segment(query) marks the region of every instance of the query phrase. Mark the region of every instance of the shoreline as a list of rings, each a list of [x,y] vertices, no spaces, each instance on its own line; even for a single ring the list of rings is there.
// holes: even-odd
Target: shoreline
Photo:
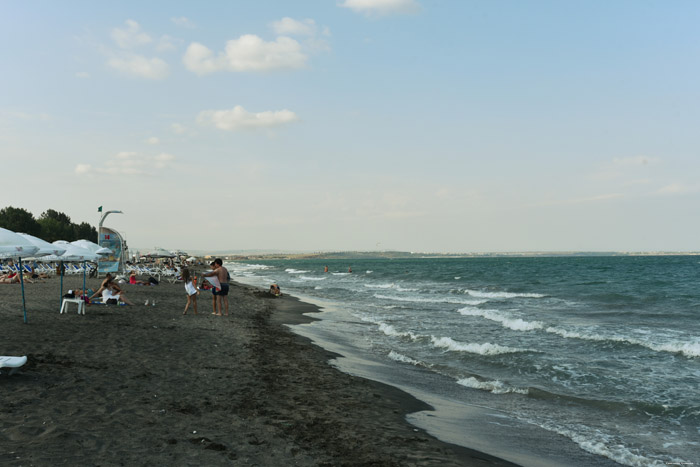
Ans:
[[[5,403],[0,409],[0,443],[11,465],[57,465],[74,463],[108,465],[186,464],[227,465],[233,463],[263,465],[514,465],[495,457],[440,441],[407,422],[406,414],[430,407],[395,387],[342,373],[327,362],[335,356],[284,326],[314,320],[304,314],[318,309],[288,295],[276,300],[254,287],[232,282],[230,298],[232,316],[222,318],[211,315],[211,295],[203,292],[199,299],[200,316],[182,316],[185,300],[183,284],[162,284],[156,287],[126,286],[127,296],[137,304],[155,298],[158,306],[110,307],[92,305],[82,317],[72,307],[68,314],[59,315],[59,287],[56,277],[39,284],[26,284],[28,324],[22,322],[20,289],[10,284],[0,288],[0,317],[4,324],[1,355],[28,355],[29,363],[13,377],[0,376]],[[68,276],[64,290],[82,285],[82,277]],[[98,279],[88,279],[88,286],[95,288]]]

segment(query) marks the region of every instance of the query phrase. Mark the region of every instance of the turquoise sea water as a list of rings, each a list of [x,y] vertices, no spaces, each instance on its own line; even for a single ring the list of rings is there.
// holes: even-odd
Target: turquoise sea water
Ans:
[[[364,357],[384,380],[449,403],[453,408],[470,407],[499,415],[480,419],[489,438],[502,437],[517,452],[519,443],[526,455],[512,458],[529,465],[559,465],[562,454],[574,465],[598,465],[611,460],[626,465],[665,465],[678,462],[700,462],[700,258],[692,256],[598,257],[441,258],[437,259],[329,261],[317,260],[236,262],[227,264],[235,280],[265,287],[277,281],[283,292],[321,302],[327,311],[318,315],[322,321],[308,325],[306,333]],[[467,420],[452,420],[452,442],[458,442],[462,429],[466,446],[477,437]],[[425,420],[429,426],[441,420]]]

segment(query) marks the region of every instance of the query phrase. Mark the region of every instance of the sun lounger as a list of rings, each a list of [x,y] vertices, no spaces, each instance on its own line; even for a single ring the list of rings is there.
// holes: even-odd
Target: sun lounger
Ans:
[[[26,356],[19,357],[13,356],[0,356],[0,371],[7,371],[9,375],[13,374],[28,361]]]

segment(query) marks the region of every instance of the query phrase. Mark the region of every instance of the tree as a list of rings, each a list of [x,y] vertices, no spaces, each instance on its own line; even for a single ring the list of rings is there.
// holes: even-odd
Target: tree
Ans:
[[[62,240],[71,241],[75,240],[74,235],[74,229],[69,217],[66,214],[50,209],[42,213],[38,221],[41,227],[41,238],[48,242],[53,242],[57,240]]]
[[[41,227],[40,225],[30,212],[22,208],[7,207],[0,210],[0,227],[16,232],[26,233],[35,236],[39,236],[41,231]]]
[[[94,242],[97,242],[97,229],[86,222],[82,222],[81,224],[73,224],[74,228],[74,234],[75,240],[84,239]]]
[[[68,225],[72,224],[70,217],[63,213],[58,212],[52,209],[49,209],[44,212],[40,216],[39,220],[49,218],[57,220],[59,223],[63,224]]]

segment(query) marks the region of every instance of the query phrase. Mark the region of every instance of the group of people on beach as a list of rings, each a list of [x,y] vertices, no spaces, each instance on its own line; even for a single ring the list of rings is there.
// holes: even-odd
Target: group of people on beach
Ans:
[[[223,262],[221,258],[216,258],[210,265],[213,269],[203,274],[202,289],[212,289],[212,306],[213,310],[212,314],[219,316],[229,316],[229,304],[228,299],[230,275],[227,269],[223,266]],[[187,302],[183,314],[186,315],[191,304],[195,314],[198,314],[197,305],[197,297],[200,293],[200,289],[196,286],[196,278],[192,278],[188,268],[183,268],[182,273],[182,278],[184,283],[187,296]],[[207,277],[217,278],[211,286],[207,283]],[[215,285],[218,281],[219,288]]]

